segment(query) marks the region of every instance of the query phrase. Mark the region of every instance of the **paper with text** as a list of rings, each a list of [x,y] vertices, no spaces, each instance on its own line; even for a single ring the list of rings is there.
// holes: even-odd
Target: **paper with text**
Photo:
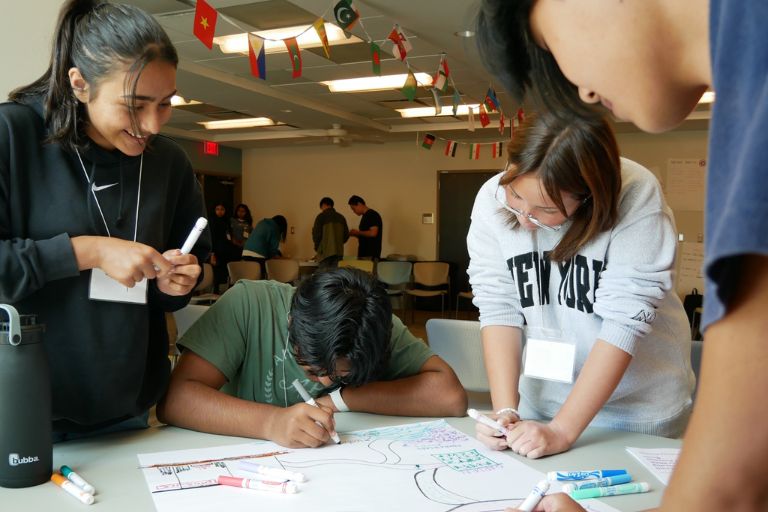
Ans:
[[[158,512],[225,510],[229,512],[263,510],[333,512],[412,510],[429,511],[486,512],[517,506],[544,475],[506,454],[488,450],[478,441],[457,430],[442,420],[342,433],[342,445],[331,444],[317,449],[288,449],[266,441],[229,446],[164,452],[137,455]],[[299,484],[298,494],[286,495],[215,485],[218,475],[255,478],[254,474],[239,469],[237,461],[243,459],[304,474],[308,481]],[[581,504],[593,512],[615,512],[613,508],[595,500],[587,500]]]

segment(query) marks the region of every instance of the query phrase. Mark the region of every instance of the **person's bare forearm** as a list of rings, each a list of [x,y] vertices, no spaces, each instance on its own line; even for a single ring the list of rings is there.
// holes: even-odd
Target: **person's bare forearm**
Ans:
[[[521,330],[515,327],[499,326],[485,326],[481,332],[485,364],[490,386],[492,403],[494,410],[509,407],[517,408],[519,404],[519,398],[518,389],[520,372]]]
[[[391,381],[380,381],[367,384],[358,388],[348,387],[343,390],[343,399],[351,410],[355,411],[389,415],[434,417],[453,416],[462,416],[466,413],[467,401],[466,393],[454,375],[438,371],[426,371],[413,376]]]
[[[750,256],[743,259],[740,283],[727,315],[707,329],[705,334],[699,387],[693,414],[684,438],[682,452],[662,502],[661,511],[676,511],[684,509],[702,511],[763,511],[768,509],[768,410],[761,401],[768,383],[768,256]]]
[[[189,429],[217,434],[265,439],[270,439],[269,433],[273,415],[280,409],[275,406],[247,401],[232,396],[193,380],[171,382],[167,395],[158,406],[157,411],[158,419],[162,422]]]
[[[560,431],[565,433],[568,440],[571,444],[577,439],[610,397],[622,378],[631,360],[631,356],[622,350],[602,340],[597,340],[589,354],[581,371],[567,399],[555,417],[552,422]]]

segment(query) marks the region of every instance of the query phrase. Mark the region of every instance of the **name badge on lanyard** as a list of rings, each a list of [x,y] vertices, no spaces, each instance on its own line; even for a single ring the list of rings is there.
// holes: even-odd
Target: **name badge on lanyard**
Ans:
[[[89,292],[89,299],[94,300],[142,304],[147,304],[147,280],[143,279],[130,288],[109,277],[101,268],[92,268]],[[85,176],[86,182],[93,197],[108,236],[111,238],[111,234],[99,201],[78,150],[75,151]],[[139,164],[139,173],[133,241],[136,243],[139,218],[139,210],[143,169],[143,152]]]
[[[99,268],[94,268],[91,272],[91,277],[89,295],[90,300],[100,300],[104,301],[143,304],[147,304],[147,279],[143,279],[136,283],[134,287],[130,288],[109,277],[104,271]]]
[[[576,349],[575,344],[566,340],[561,333],[557,335],[533,330],[526,330],[526,341],[523,365],[523,373],[526,377],[568,383],[573,383]]]

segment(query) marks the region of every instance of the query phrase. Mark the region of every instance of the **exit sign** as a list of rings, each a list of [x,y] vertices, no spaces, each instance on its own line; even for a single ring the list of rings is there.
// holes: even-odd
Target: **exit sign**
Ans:
[[[203,153],[207,155],[211,155],[218,156],[219,154],[219,144],[215,142],[211,141],[203,141]]]

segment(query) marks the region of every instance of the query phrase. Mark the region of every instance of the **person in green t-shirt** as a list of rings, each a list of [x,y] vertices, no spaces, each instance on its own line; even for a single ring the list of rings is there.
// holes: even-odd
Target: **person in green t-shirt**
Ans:
[[[371,274],[352,268],[339,268],[313,274],[296,288],[273,281],[240,281],[223,295],[182,337],[178,344],[185,349],[171,377],[168,392],[156,409],[160,421],[186,428],[220,434],[267,439],[289,447],[317,447],[328,441],[330,432],[335,432],[333,413],[346,410],[403,416],[464,416],[467,405],[466,394],[452,369],[421,340],[413,336],[397,317],[392,315],[390,300],[381,284]],[[319,404],[319,409],[305,404],[291,384],[297,378]]]

